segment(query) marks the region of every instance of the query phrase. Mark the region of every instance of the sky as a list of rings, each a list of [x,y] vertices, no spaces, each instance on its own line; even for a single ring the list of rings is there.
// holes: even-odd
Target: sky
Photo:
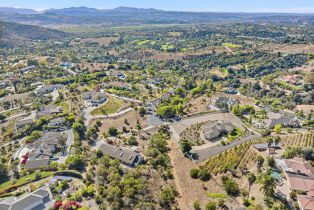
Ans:
[[[121,6],[143,8],[152,8],[176,11],[199,11],[222,12],[272,12],[295,13],[314,13],[314,0],[0,0],[0,7],[30,8],[37,10],[42,10],[52,8],[60,8],[84,6],[102,9],[109,9]]]

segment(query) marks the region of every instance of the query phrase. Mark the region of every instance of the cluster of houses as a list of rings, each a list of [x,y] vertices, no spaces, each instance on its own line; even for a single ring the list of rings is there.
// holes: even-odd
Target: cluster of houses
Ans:
[[[309,161],[306,161],[300,158],[295,158],[293,159],[275,159],[277,167],[283,172],[285,177],[287,178],[287,182],[291,191],[299,192],[297,196],[298,203],[301,210],[314,210],[314,168]]]
[[[45,107],[42,108],[36,112],[34,112],[29,116],[27,117],[16,121],[15,128],[16,131],[18,132],[22,131],[28,126],[32,127],[35,123],[36,119],[39,119],[43,117],[50,117],[55,116],[63,112],[62,107],[52,104],[50,104]],[[55,126],[59,124],[61,125],[62,122],[66,122],[64,120],[60,119],[56,120],[52,120],[48,126],[54,127]]]
[[[283,126],[283,127],[298,128],[302,127],[302,122],[296,117],[291,113],[285,112],[286,111],[281,111],[277,113],[269,111],[267,111],[267,118],[262,120],[254,119],[252,123],[257,127],[259,128],[268,129],[272,129],[277,125],[279,124]]]
[[[65,144],[66,137],[64,134],[57,132],[45,132],[42,137],[41,137],[35,141],[31,144],[27,145],[27,150],[28,152],[22,156],[21,164],[23,164],[27,170],[31,170],[48,167],[50,163],[50,160],[53,159],[54,154],[56,153],[58,148],[62,149]]]

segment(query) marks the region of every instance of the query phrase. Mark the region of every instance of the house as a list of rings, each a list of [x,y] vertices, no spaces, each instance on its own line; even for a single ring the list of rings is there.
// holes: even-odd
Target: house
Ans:
[[[48,123],[48,127],[52,129],[56,128],[58,129],[65,125],[66,125],[66,121],[65,118],[57,118],[50,120],[50,122]]]
[[[18,198],[14,197],[5,198],[4,200],[0,200],[0,209],[3,210],[26,210],[43,209],[47,209],[51,206],[52,202],[51,198],[52,198],[48,187],[44,187],[40,188],[30,193]]]
[[[112,158],[120,160],[122,163],[131,167],[134,167],[140,164],[143,160],[143,158],[140,153],[134,151],[125,147],[120,147],[112,145],[107,143],[102,143],[104,144],[100,145],[99,150],[100,151],[104,154],[102,155],[107,155],[111,157]]]
[[[71,67],[74,65],[68,62],[64,62],[60,64],[60,67]]]
[[[290,160],[286,159],[285,159],[281,161],[277,159],[276,158],[276,163],[277,167],[281,169],[284,173],[288,181],[290,186],[289,186],[291,190],[296,190],[301,191],[306,193],[310,192],[314,190],[314,167],[311,166],[311,163],[300,158],[294,158]]]
[[[49,117],[63,112],[62,107],[59,107],[53,104],[51,104],[47,106],[46,107],[41,109],[37,112],[37,116],[40,118],[41,117]]]
[[[292,115],[287,113],[287,112],[276,113],[272,112],[269,112],[267,113],[268,119],[264,120],[265,128],[270,129],[274,128],[275,126],[279,124],[283,126],[284,127],[288,127],[297,128],[302,127],[302,124],[300,120]]]
[[[204,136],[206,140],[211,141],[223,135],[231,132],[234,130],[234,126],[230,123],[229,122],[217,121],[210,121],[212,122],[208,122],[203,128],[202,133]]]
[[[82,96],[83,100],[84,100],[94,105],[98,105],[104,103],[107,99],[106,95],[102,93],[98,92],[94,90],[90,91],[89,91],[82,93]]]
[[[299,195],[297,197],[299,206],[301,210],[314,210],[314,194],[313,196]]]
[[[33,118],[29,117],[27,118],[26,118],[16,121],[15,125],[15,129],[17,132],[21,131],[27,127],[27,126],[31,126],[30,127],[34,125],[35,124],[35,120]]]
[[[33,143],[27,147],[29,152],[27,154],[26,153],[27,157],[26,161],[24,161],[26,170],[31,170],[41,168],[48,167],[50,163],[50,160],[58,147],[64,145],[65,137],[65,136],[60,133],[56,132],[45,132],[43,136],[38,139]]]
[[[33,170],[42,168],[46,168],[48,167],[50,163],[50,159],[48,158],[42,158],[44,159],[40,158],[42,159],[34,159],[28,160],[25,164],[25,169],[28,170]]]
[[[256,144],[252,145],[253,148],[260,152],[265,151],[269,148],[275,149],[279,149],[281,148],[279,144],[272,143],[270,146],[266,143],[262,143],[260,144]]]
[[[38,95],[44,95],[52,92],[56,90],[60,89],[64,87],[64,85],[56,84],[52,84],[54,85],[50,85],[40,86],[35,90],[35,94]]]
[[[230,108],[237,103],[237,100],[225,97],[221,96],[223,97],[217,97],[214,101],[215,106],[219,108],[220,109],[224,112],[227,112],[232,109]]]
[[[37,67],[33,65],[31,66],[30,66],[20,69],[20,72],[23,74],[27,73],[35,69]]]

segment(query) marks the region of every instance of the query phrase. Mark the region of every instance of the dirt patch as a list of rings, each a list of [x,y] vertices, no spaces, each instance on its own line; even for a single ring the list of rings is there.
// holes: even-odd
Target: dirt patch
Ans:
[[[314,69],[314,60],[313,60],[311,61],[310,61],[306,64],[300,67],[297,67],[292,70],[307,72],[308,74],[308,72],[312,72]]]
[[[102,70],[107,70],[107,68],[109,64],[107,63],[80,63],[76,65],[81,69],[88,69],[89,71]]]
[[[262,50],[270,51],[274,53],[281,52],[279,53],[295,54],[299,54],[312,53],[314,50],[314,45],[306,44],[294,44],[290,45],[286,44],[278,44],[270,43],[272,44],[267,44],[262,47]]]
[[[109,128],[113,126],[117,128],[120,131],[122,131],[123,126],[124,127],[128,130],[133,129],[131,128],[136,128],[137,122],[138,119],[142,128],[149,126],[148,125],[148,123],[146,117],[142,117],[134,110],[133,110],[116,119],[101,119],[102,125],[100,129],[100,134],[107,133]],[[125,118],[127,121],[127,123],[125,123]]]
[[[314,111],[314,105],[299,105],[295,108],[298,109],[296,110],[303,111],[304,114],[309,114]]]
[[[204,112],[208,111],[208,106],[211,101],[211,98],[206,96],[200,96],[202,97],[192,98],[189,102],[188,107],[186,111],[187,113],[187,115],[194,113],[197,113]]]

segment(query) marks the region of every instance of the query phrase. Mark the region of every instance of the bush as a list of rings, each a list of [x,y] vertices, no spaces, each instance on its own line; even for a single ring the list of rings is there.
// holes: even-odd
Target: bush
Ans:
[[[203,181],[208,181],[211,177],[211,176],[207,168],[203,168],[199,170],[198,177]]]
[[[194,179],[195,179],[199,178],[199,174],[200,170],[196,168],[195,169],[191,169],[190,174],[190,176]]]
[[[205,209],[208,210],[216,210],[217,209],[216,204],[215,202],[211,201],[210,201],[206,204]]]
[[[117,136],[118,133],[117,128],[113,127],[110,127],[108,132],[110,136]]]

